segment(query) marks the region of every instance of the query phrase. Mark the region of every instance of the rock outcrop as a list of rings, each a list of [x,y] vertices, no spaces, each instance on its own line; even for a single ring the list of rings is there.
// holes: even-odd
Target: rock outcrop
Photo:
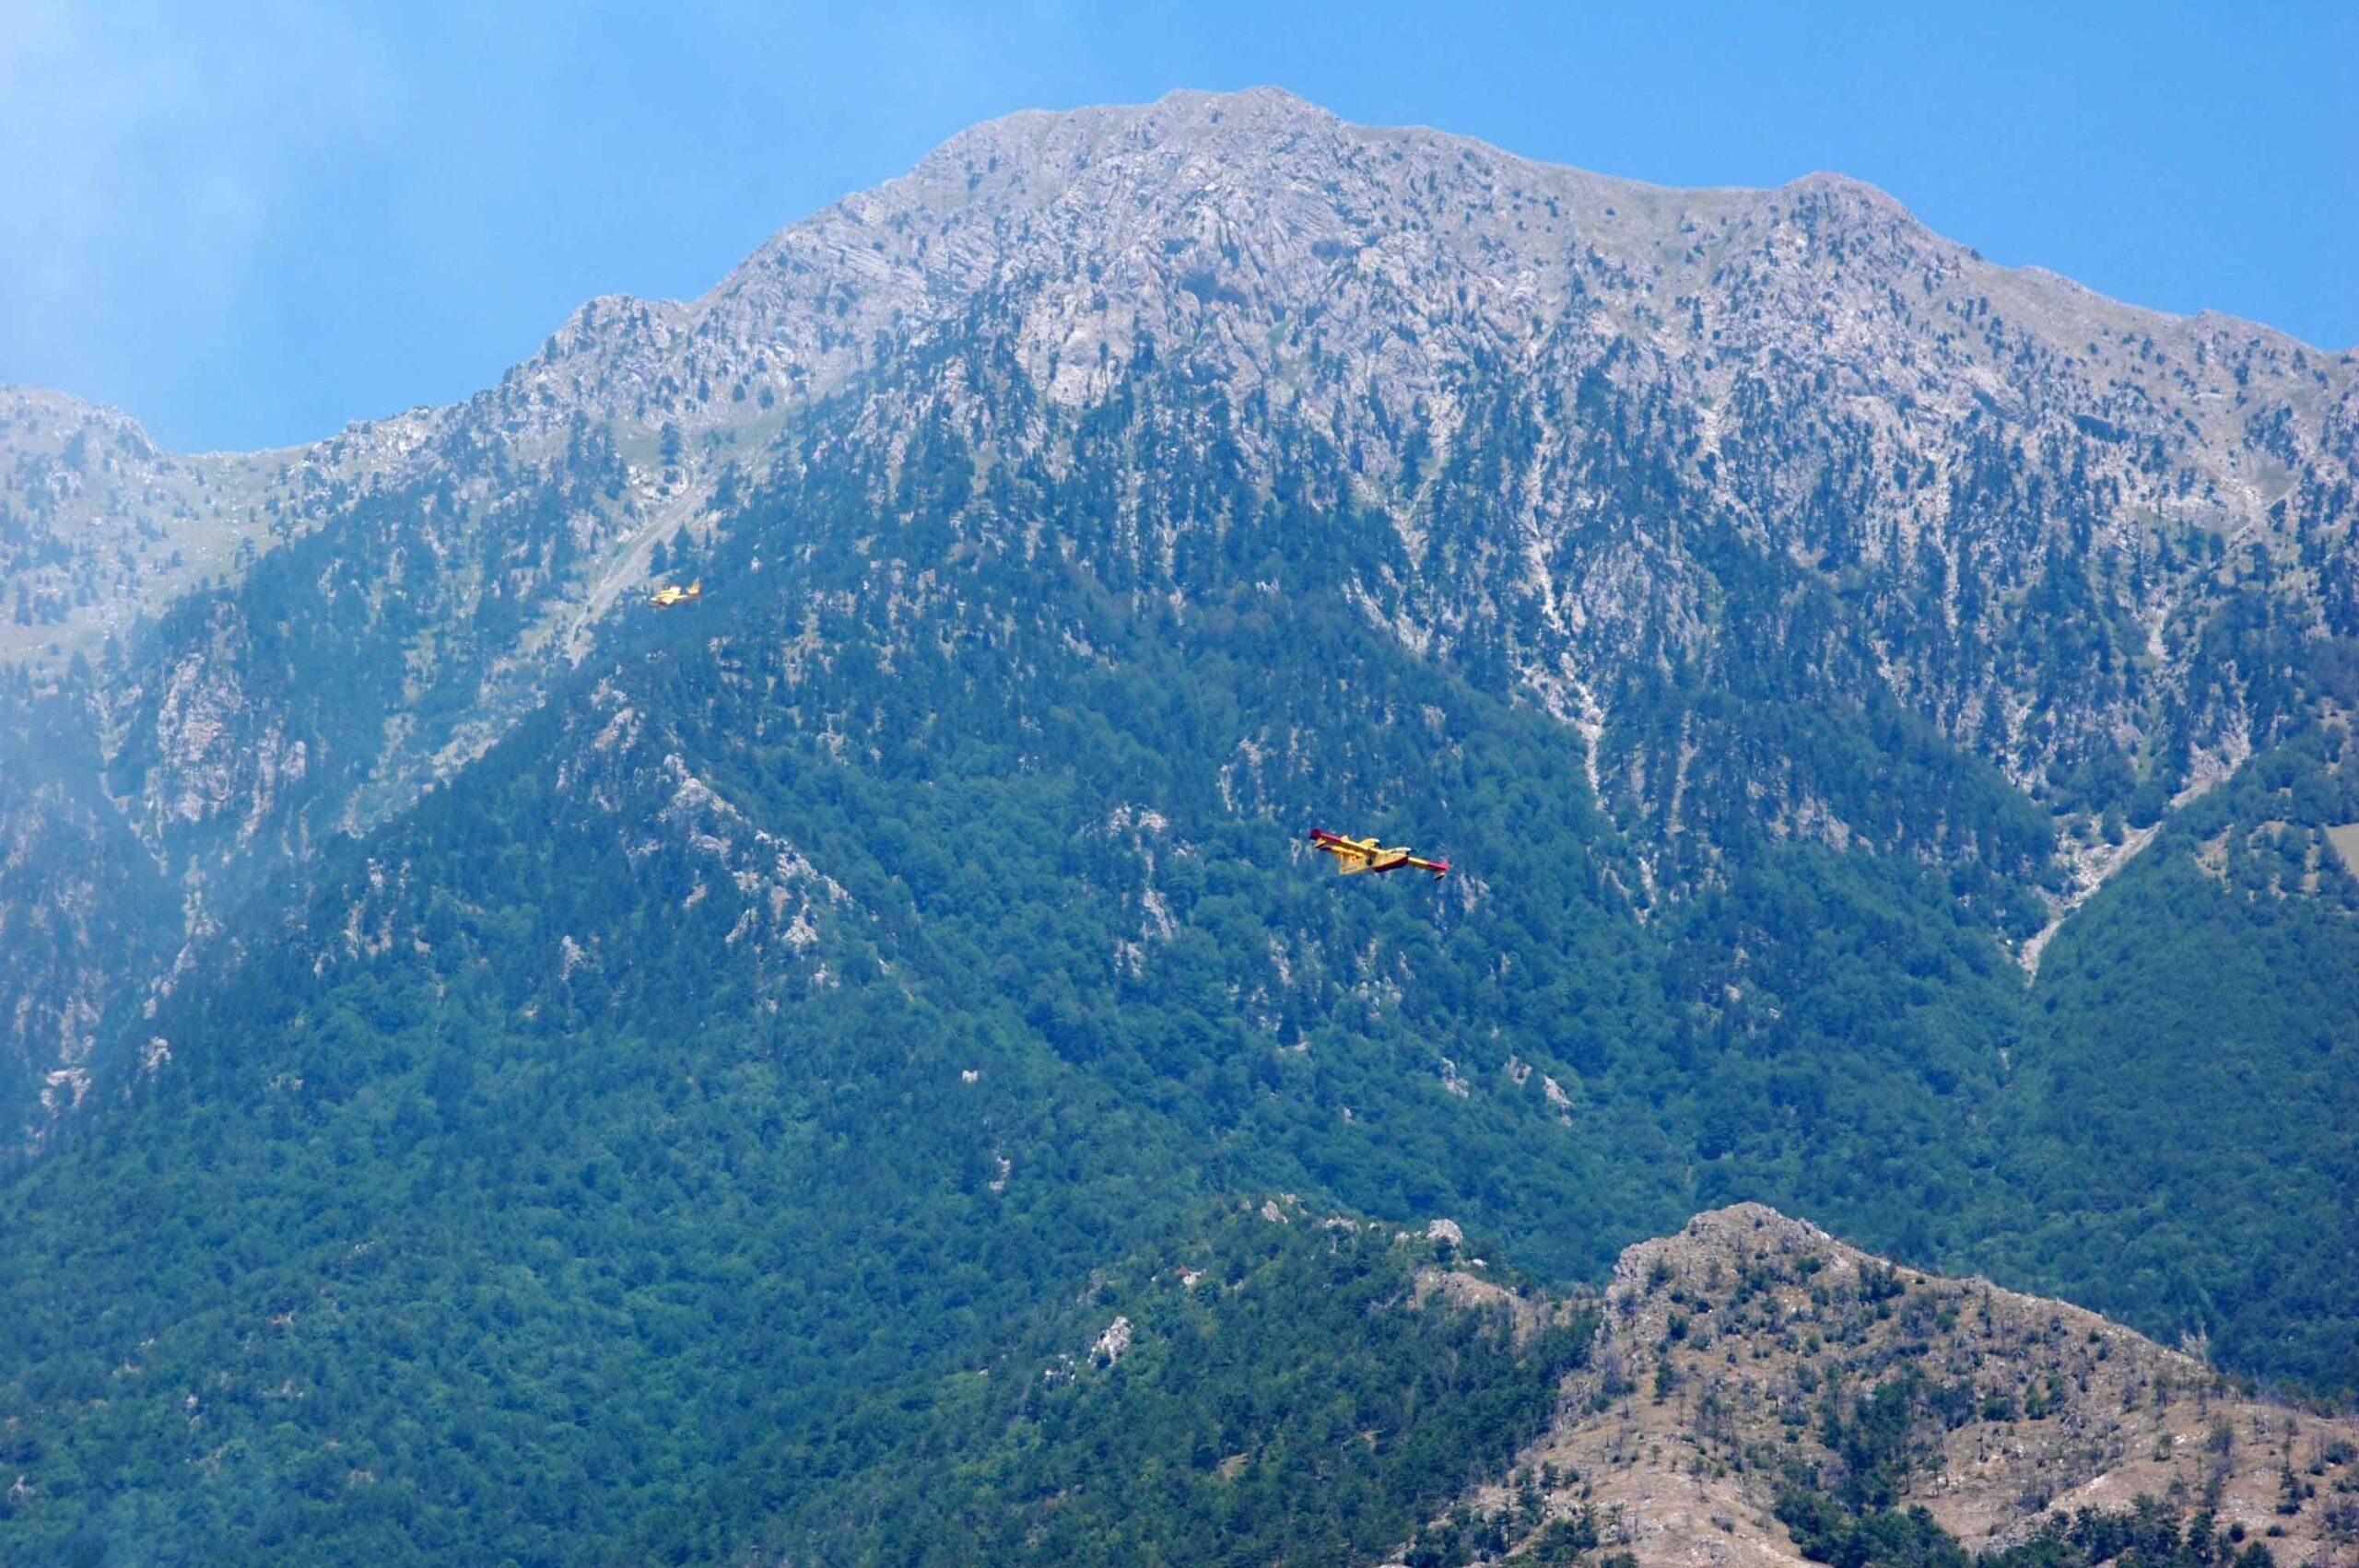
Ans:
[[[2220,1528],[2270,1546],[2280,1563],[2346,1561],[2359,1540],[2359,1422],[2328,1419],[2242,1391],[2189,1351],[2169,1350],[2096,1315],[2061,1303],[1888,1264],[1766,1207],[1747,1203],[1699,1215],[1678,1234],[1625,1250],[1603,1295],[1602,1327],[1585,1368],[1567,1379],[1552,1430],[1516,1459],[1517,1483],[1485,1488],[1466,1501],[1477,1516],[1520,1516],[1512,1545],[1535,1537],[1544,1519],[1589,1515],[1607,1550],[1627,1550],[1645,1564],[1790,1565],[1804,1561],[1775,1511],[1780,1493],[1798,1485],[1838,1489],[1856,1457],[1830,1438],[1830,1423],[1884,1389],[1905,1386],[1919,1407],[1900,1504],[1920,1506],[1971,1550],[2022,1542],[2049,1518],[2090,1509],[2124,1513],[2146,1497],[2182,1519],[2207,1513]]]

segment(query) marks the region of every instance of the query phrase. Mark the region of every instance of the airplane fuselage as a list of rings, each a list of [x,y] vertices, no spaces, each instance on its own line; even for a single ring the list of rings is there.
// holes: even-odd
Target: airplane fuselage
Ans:
[[[1334,857],[1341,875],[1390,872],[1406,867],[1426,871],[1438,878],[1446,875],[1450,866],[1447,860],[1428,860],[1415,857],[1408,847],[1385,848],[1374,837],[1356,840],[1314,828],[1309,836],[1316,848]]]

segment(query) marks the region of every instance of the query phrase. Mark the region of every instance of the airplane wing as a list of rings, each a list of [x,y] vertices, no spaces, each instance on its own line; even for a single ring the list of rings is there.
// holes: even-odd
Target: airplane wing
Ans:
[[[1377,840],[1358,841],[1314,828],[1309,837],[1318,848],[1348,862],[1364,862],[1373,855],[1377,848]]]
[[[1316,848],[1335,857],[1339,862],[1338,871],[1344,875],[1389,869],[1402,862],[1390,858],[1399,852],[1383,850],[1379,840],[1374,837],[1356,839],[1315,829],[1309,835]]]

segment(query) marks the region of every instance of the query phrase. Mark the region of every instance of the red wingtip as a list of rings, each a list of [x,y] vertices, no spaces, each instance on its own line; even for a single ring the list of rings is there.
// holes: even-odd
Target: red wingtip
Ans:
[[[1434,873],[1437,878],[1446,876],[1451,867],[1449,861],[1445,860],[1437,863]]]

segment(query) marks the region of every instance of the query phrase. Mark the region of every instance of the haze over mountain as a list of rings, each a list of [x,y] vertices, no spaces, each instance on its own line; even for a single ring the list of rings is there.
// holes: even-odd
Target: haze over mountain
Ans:
[[[2318,1392],[2359,1384],[2359,888],[2334,833],[2359,821],[2349,713],[2359,701],[2359,363],[2224,317],[2169,318],[1982,262],[1868,186],[1824,174],[1773,191],[1670,191],[1530,162],[1439,132],[1362,128],[1262,89],[995,121],[772,239],[698,301],[592,300],[493,389],[276,454],[170,456],[123,416],[38,391],[1,393],[0,1082],[18,1155],[0,1200],[18,1346],[0,1382],[23,1484],[0,1529],[160,1560],[712,1558],[766,1549],[957,1554],[963,1525],[878,1502],[885,1464],[985,1462],[961,1407],[893,1395],[1015,1358],[1075,1299],[1168,1248],[1209,1245],[1300,1290],[1333,1260],[1235,1239],[1226,1204],[1271,1191],[1413,1228],[1442,1213],[1561,1290],[1706,1206],[1758,1198],[1903,1258],[2055,1293]],[[1221,1550],[1379,1553],[1532,1433],[1571,1349],[1450,1339],[1451,1444],[1391,1445],[1306,1523],[1312,1448],[1232,1518]],[[1436,888],[1320,881],[1298,839],[1315,823],[1415,839],[1459,868]],[[1367,1400],[1442,1346],[1418,1326],[1347,1363]],[[1237,1450],[1175,1438],[1175,1518]],[[705,582],[693,609],[651,613],[643,588],[661,575]],[[849,1497],[876,1510],[848,1536],[821,1525]],[[1253,1345],[1356,1331],[1327,1318]]]

